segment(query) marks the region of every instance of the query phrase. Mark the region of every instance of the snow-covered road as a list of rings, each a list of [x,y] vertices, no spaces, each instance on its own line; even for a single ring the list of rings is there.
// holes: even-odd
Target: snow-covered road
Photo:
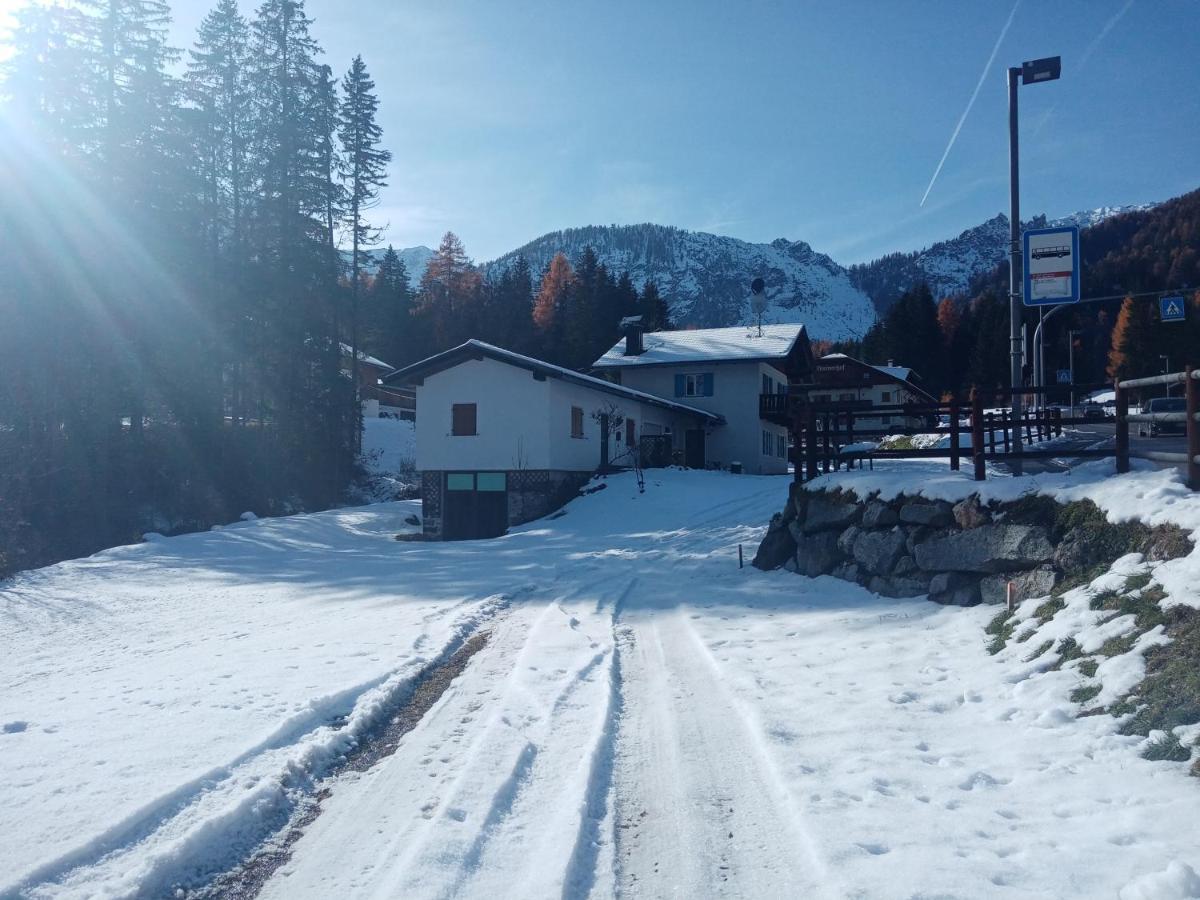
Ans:
[[[1200,857],[1192,826],[1200,800],[1183,764],[1144,761],[1107,716],[1074,719],[1071,672],[1042,672],[1016,654],[987,655],[983,627],[993,610],[941,608],[922,600],[888,600],[839,581],[737,568],[737,544],[752,550],[787,491],[787,479],[666,471],[651,473],[645,495],[624,475],[550,519],[493,541],[435,545],[394,542],[410,506],[391,504],[240,525],[220,532],[154,542],[39,571],[0,586],[1,677],[0,716],[0,897],[160,896],[228,867],[283,822],[312,782],[420,668],[482,628],[489,641],[392,754],[368,770],[327,778],[328,797],[261,896],[277,898],[380,897],[1113,897],[1138,878],[1122,897],[1186,897]]]

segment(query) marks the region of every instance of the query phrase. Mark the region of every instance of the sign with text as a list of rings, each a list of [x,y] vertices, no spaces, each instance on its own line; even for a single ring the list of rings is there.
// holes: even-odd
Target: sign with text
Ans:
[[[1075,225],[1063,227],[1027,230],[1023,233],[1024,303],[1029,306],[1043,306],[1077,302],[1080,298],[1079,230]]]
[[[1186,315],[1186,306],[1184,297],[1180,296],[1160,297],[1160,318],[1162,322],[1181,322],[1185,321]]]

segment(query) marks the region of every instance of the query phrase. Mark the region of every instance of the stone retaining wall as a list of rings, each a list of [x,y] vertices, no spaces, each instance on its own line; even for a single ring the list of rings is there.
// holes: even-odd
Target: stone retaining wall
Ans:
[[[1053,542],[1051,525],[1015,524],[1005,504],[982,505],[976,495],[957,503],[902,496],[892,501],[869,498],[864,500],[843,492],[809,492],[795,485],[785,511],[775,515],[752,564],[762,569],[784,568],[807,576],[829,575],[858,583],[879,594],[895,597],[927,595],[936,602],[961,605],[1005,602],[1007,581],[1015,584],[1018,600],[1050,593],[1064,571],[1076,566],[1079,547],[1092,539],[1085,529],[1075,529]]]

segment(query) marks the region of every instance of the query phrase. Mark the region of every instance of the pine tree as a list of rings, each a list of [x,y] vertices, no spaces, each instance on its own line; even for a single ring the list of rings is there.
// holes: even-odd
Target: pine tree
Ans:
[[[412,294],[407,267],[390,244],[381,260],[366,297],[363,315],[362,337],[366,352],[379,357],[391,365],[401,367],[419,358],[420,349],[411,344],[412,318]]]
[[[656,282],[649,278],[643,286],[639,307],[643,320],[643,327],[647,332],[673,330],[673,325],[670,319],[670,310],[666,299],[661,296]]]
[[[338,133],[343,153],[348,225],[351,243],[350,277],[351,291],[350,342],[352,350],[352,380],[357,386],[358,380],[360,274],[366,249],[378,243],[379,232],[366,221],[365,214],[378,203],[379,189],[386,185],[385,173],[392,154],[378,147],[383,133],[375,119],[379,104],[375,92],[375,85],[368,75],[365,64],[360,54],[355,57],[342,83],[342,98]]]

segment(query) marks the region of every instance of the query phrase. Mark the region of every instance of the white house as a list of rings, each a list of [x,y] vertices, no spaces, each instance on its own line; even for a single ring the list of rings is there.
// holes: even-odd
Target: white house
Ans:
[[[603,465],[629,463],[642,450],[659,448],[669,457],[675,449],[705,447],[705,435],[723,426],[720,414],[691,403],[675,401],[565,369],[474,340],[385,376],[384,386],[414,385],[420,414],[416,431],[416,466],[422,477],[423,522],[425,534],[449,540],[501,535],[507,526],[531,520],[556,509]],[[702,466],[707,462],[702,456],[692,462]]]
[[[800,382],[812,373],[813,360],[806,332],[802,323],[643,333],[638,317],[622,322],[627,335],[594,363],[593,370],[626,387],[683,402],[722,416],[727,425],[703,436],[708,444],[699,451],[709,463],[727,467],[739,462],[744,472],[755,474],[786,474],[788,438],[785,396],[789,382]]]

